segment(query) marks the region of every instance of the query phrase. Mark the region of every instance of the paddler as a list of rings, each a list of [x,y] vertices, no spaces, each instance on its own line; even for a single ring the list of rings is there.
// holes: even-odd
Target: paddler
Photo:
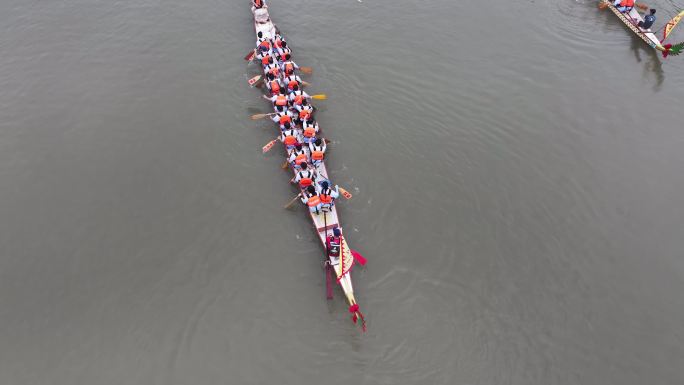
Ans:
[[[638,26],[644,30],[648,29],[652,26],[656,19],[655,15],[656,11],[655,9],[650,9],[650,14],[644,16],[644,20],[643,21],[639,21]]]
[[[309,168],[306,162],[300,164],[300,171],[296,174],[294,178],[294,182],[298,183],[300,188],[303,189],[307,188],[310,186],[315,185],[316,173],[313,168]]]
[[[317,193],[313,185],[307,187],[304,191],[301,197],[301,201],[309,207],[310,212],[318,214],[321,209],[321,203],[320,198]]]
[[[311,161],[313,165],[318,166],[324,159],[327,146],[322,138],[317,138],[314,142],[309,144],[310,151],[311,155]]]
[[[634,0],[615,0],[613,4],[621,13],[623,13],[631,11],[634,5]]]
[[[280,68],[278,64],[274,61],[272,56],[268,56],[268,61],[266,65],[264,65],[264,73],[268,74],[272,74],[274,77],[278,77],[280,72]],[[263,59],[262,62],[263,64]]]
[[[335,199],[339,197],[339,186],[335,185],[335,189],[330,189],[328,181],[322,181],[321,184],[321,189],[319,195],[321,202],[322,206],[322,210],[326,211],[330,211],[334,204]]]
[[[312,117],[314,110],[313,106],[309,105],[309,104],[306,99],[303,99],[301,104],[299,105],[295,104],[294,106],[295,108],[299,113],[298,117],[300,121],[305,121],[312,118]]]
[[[297,130],[291,128],[289,124],[285,125],[286,130],[283,130],[279,138],[282,143],[285,144],[286,148],[288,151],[294,148],[297,143],[299,143]]]
[[[309,118],[308,120],[303,120],[303,142],[309,144],[315,141],[317,135],[319,131],[319,126],[314,120]]]
[[[293,149],[289,153],[288,160],[293,166],[297,170],[301,169],[301,165],[308,163],[308,156],[306,152],[301,143],[297,143]]]
[[[279,93],[280,93],[282,87],[281,86],[279,78],[277,78],[272,74],[270,72],[267,76],[266,86],[271,95],[275,95]]]
[[[298,90],[300,86],[302,83],[302,81],[300,77],[296,75],[292,74],[293,75],[285,76],[283,80],[283,84],[287,86],[288,92],[292,92],[295,86],[296,86]]]
[[[273,104],[274,108],[277,112],[277,107],[280,107],[287,108],[288,104],[288,99],[282,91],[279,94],[273,95],[270,97],[263,95],[263,98],[270,100]]]
[[[282,71],[284,72],[286,76],[292,75],[296,69],[299,69],[299,67],[295,62],[290,59],[291,57],[292,56],[288,53],[284,55],[284,59],[282,64],[281,67]]]
[[[326,238],[326,247],[328,254],[329,258],[339,258],[341,251],[342,244],[341,233],[339,227],[334,227],[331,234]]]
[[[309,99],[312,97],[305,92],[301,90],[300,90],[298,85],[294,85],[291,92],[290,92],[288,97],[291,104],[293,107],[294,105],[295,109],[298,104],[300,107],[305,99]]]
[[[277,106],[276,114],[271,118],[274,122],[279,124],[281,131],[285,129],[286,123],[289,127],[292,123],[292,119],[293,115],[290,111],[281,106]]]
[[[279,61],[283,61],[286,54],[291,54],[291,50],[290,49],[285,41],[282,41],[279,47],[275,49],[275,54],[277,58]]]
[[[272,59],[272,53],[270,49],[262,45],[259,45],[255,55],[256,59],[260,60],[262,67],[264,67],[269,64],[269,59],[273,60]]]

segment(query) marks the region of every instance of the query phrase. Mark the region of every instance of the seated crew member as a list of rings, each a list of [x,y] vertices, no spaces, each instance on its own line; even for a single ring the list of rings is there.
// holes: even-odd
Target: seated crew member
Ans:
[[[656,14],[656,9],[650,9],[650,14],[644,16],[644,21],[640,21],[638,24],[639,27],[645,30],[649,29],[652,26],[656,19],[655,12]]]
[[[327,147],[324,140],[318,137],[314,142],[309,144],[310,151],[311,155],[311,161],[314,166],[318,166],[324,159],[325,153]]]
[[[309,104],[306,99],[303,99],[301,105],[294,105],[295,109],[299,112],[298,116],[299,120],[304,121],[311,119],[314,111],[314,107],[310,105]]]
[[[297,170],[301,169],[302,164],[306,164],[308,161],[308,156],[306,152],[301,143],[297,143],[294,148],[290,151],[289,155],[288,160],[294,167]]]
[[[326,248],[328,253],[328,257],[338,259],[340,256],[342,244],[341,233],[340,228],[336,227],[332,230],[332,234],[330,234],[326,240]]]
[[[307,188],[310,186],[315,185],[316,173],[314,169],[308,167],[307,163],[300,163],[300,169],[297,173],[294,178],[294,182],[298,183],[300,188],[303,189]]]
[[[271,95],[275,95],[279,93],[280,93],[282,87],[281,86],[279,78],[276,78],[273,74],[269,73],[268,75],[267,73],[267,80],[265,83],[267,88],[271,94]]]
[[[302,82],[301,78],[299,76],[292,74],[293,75],[285,76],[282,84],[287,85],[288,92],[292,92],[295,86],[299,89]]]
[[[292,75],[296,69],[299,69],[299,67],[295,62],[290,59],[291,55],[288,53],[284,55],[284,59],[282,64],[281,67],[282,71],[284,72],[286,76]]]
[[[339,198],[339,188],[336,184],[334,190],[330,188],[328,181],[322,181],[321,184],[321,189],[319,193],[319,198],[320,196],[322,206],[322,210],[326,211],[330,211],[334,204],[335,199]]]
[[[281,142],[285,144],[288,151],[294,148],[297,143],[299,143],[297,131],[289,126],[289,124],[286,124],[286,129],[282,131],[282,132],[279,138]]]
[[[283,48],[283,44],[285,44],[286,47],[286,42],[284,38],[280,33],[276,32],[276,33],[273,39],[274,49],[278,49]]]
[[[272,57],[268,57],[268,62],[264,67],[264,73],[268,75],[269,74],[273,74],[274,77],[279,77],[280,72],[280,68],[277,63],[276,64]]]
[[[312,97],[305,92],[301,90],[300,89],[298,85],[294,85],[288,96],[288,98],[292,106],[296,107],[298,105],[302,105],[303,101],[303,100],[312,98]]]
[[[277,112],[277,107],[281,107],[286,108],[288,107],[288,101],[287,96],[281,91],[279,94],[273,95],[270,97],[263,95],[263,98],[270,100],[273,104],[274,108]]]
[[[615,0],[613,4],[621,13],[623,13],[631,11],[634,5],[634,0]]]
[[[303,128],[303,142],[307,144],[314,142],[319,131],[318,125],[311,119],[304,121]]]
[[[262,66],[266,65],[268,61],[269,60],[267,59],[272,57],[272,51],[268,48],[262,45],[259,45],[256,51],[255,58],[261,61]]]
[[[315,187],[312,185],[307,187],[307,188],[303,193],[301,199],[302,203],[306,204],[309,208],[310,212],[315,213],[320,213],[321,207],[321,203],[320,198],[317,193]]]
[[[287,45],[286,41],[282,41],[279,47],[275,50],[275,54],[279,61],[283,61],[286,54],[291,54],[291,50]]]
[[[289,127],[292,123],[292,118],[293,116],[291,112],[281,106],[277,106],[277,110],[275,115],[271,118],[274,122],[279,124],[281,131],[285,129],[286,123]]]

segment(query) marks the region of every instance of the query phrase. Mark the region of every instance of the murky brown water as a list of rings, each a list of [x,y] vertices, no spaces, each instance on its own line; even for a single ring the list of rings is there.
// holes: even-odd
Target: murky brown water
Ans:
[[[311,92],[329,94],[317,116],[332,141],[328,168],[337,182],[355,194],[338,207],[351,244],[370,260],[353,275],[358,299],[369,321],[366,335],[353,326],[340,296],[326,303],[320,247],[302,210],[281,210],[294,193],[276,150],[264,157],[259,149],[275,134],[271,125],[248,117],[269,107],[245,81],[257,71],[242,60],[253,43],[251,16],[246,1],[76,1],[4,0],[0,10],[0,384],[522,384],[684,384],[684,133],[680,111],[684,93],[684,59],[661,59],[623,28],[612,14],[598,12],[594,1],[505,2],[501,1],[271,1],[271,14],[294,48],[297,63],[314,67]],[[684,4],[657,0],[658,26]]]

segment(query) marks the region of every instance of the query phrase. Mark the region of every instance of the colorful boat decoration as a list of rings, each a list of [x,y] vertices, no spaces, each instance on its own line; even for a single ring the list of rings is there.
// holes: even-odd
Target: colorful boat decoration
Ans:
[[[341,288],[349,305],[349,309],[354,323],[359,323],[365,332],[366,324],[364,316],[360,310],[354,294],[351,272],[355,263],[365,265],[365,258],[349,247],[341,225],[335,204],[329,210],[309,213],[318,237],[326,252],[326,289],[328,299],[332,299],[332,283],[333,277]],[[264,4],[261,8],[255,8],[253,3],[252,8],[254,19],[255,34],[262,33],[262,38],[274,39],[279,31],[270,18],[267,8]],[[328,251],[327,240],[335,228],[341,232],[338,256],[331,256]],[[314,167],[318,176],[324,180],[330,180],[324,161],[315,166],[309,163],[309,167]],[[253,86],[260,80],[262,75],[258,75],[248,80],[249,85]],[[347,199],[351,198],[351,194],[340,187],[340,194]],[[277,141],[270,141],[263,149],[264,152],[270,150]],[[287,152],[285,149],[287,167],[296,175],[296,171],[291,163],[287,161]],[[244,58],[251,61],[254,57],[256,50]],[[313,99],[325,99],[325,95],[314,95]],[[276,122],[276,129],[280,135],[280,127]],[[266,78],[265,71],[262,78]],[[257,114],[265,116],[269,114]]]
[[[615,7],[611,1],[605,0],[599,0],[599,8],[602,9],[608,8],[634,33],[651,47],[661,52],[664,58],[678,55],[684,51],[684,42],[674,44],[664,44],[665,39],[667,38],[673,29],[684,15],[684,10],[676,16],[665,25],[662,42],[658,38],[653,30],[649,29],[643,29],[637,25],[644,20],[637,10],[641,4],[637,4],[628,12],[622,13]],[[643,6],[641,8],[648,8]]]

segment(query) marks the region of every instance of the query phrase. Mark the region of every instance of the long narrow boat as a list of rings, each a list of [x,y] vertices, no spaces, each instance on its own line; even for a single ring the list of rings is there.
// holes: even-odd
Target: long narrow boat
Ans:
[[[677,56],[684,50],[684,42],[673,44],[663,44],[665,40],[673,29],[684,15],[684,11],[680,13],[667,23],[664,28],[663,37],[662,41],[658,39],[654,31],[650,29],[644,29],[638,26],[639,22],[643,22],[644,20],[637,10],[637,6],[633,7],[629,12],[621,13],[613,4],[613,2],[606,0],[599,0],[599,9],[609,8],[632,32],[650,46],[655,49],[661,52],[664,58],[670,55]]]
[[[342,232],[341,241],[340,257],[327,257],[326,265],[333,270],[337,278],[337,282],[340,286],[349,304],[349,311],[354,322],[360,321],[364,332],[366,327],[364,317],[360,310],[355,298],[351,276],[351,271],[356,259],[357,253],[350,248],[344,235],[335,206],[333,205],[329,212],[309,213],[316,232],[324,248],[326,248],[326,241],[329,235],[332,234],[333,229],[338,228]],[[267,7],[257,9],[252,6],[252,11],[254,19],[255,34],[262,33],[263,37],[272,39],[276,36],[277,30],[268,13]],[[324,161],[316,167],[317,174],[327,180],[330,180]],[[294,168],[290,164],[290,170],[295,174]],[[281,130],[276,126],[279,134]]]

